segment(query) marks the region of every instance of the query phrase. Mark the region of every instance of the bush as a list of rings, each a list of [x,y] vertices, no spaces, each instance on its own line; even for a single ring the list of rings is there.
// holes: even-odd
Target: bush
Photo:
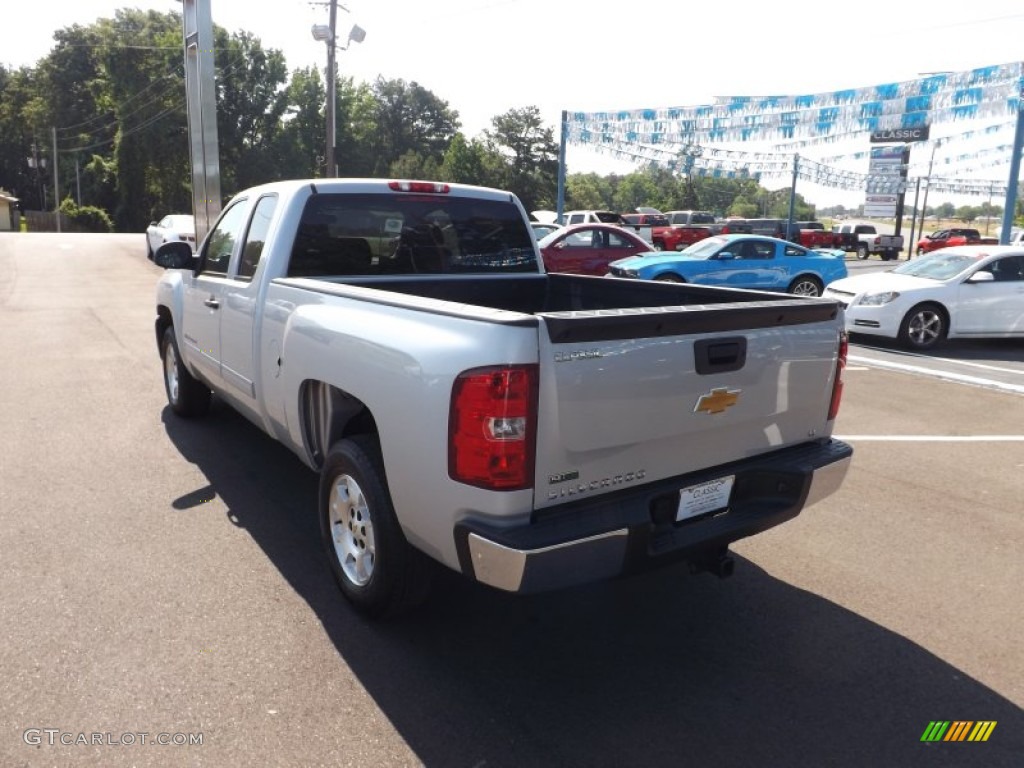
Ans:
[[[63,200],[60,207],[61,216],[70,223],[69,229],[77,232],[100,233],[109,233],[113,231],[113,222],[105,210],[91,206],[78,206],[70,197]]]

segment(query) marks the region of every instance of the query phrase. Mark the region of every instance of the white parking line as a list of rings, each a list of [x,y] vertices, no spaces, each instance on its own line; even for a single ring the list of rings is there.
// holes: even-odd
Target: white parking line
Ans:
[[[925,435],[835,435],[837,439],[856,442],[861,441],[919,442],[1024,442],[1024,435],[983,435],[961,436]]]
[[[1014,384],[980,377],[933,369],[924,367],[857,356],[849,356],[848,361],[865,364],[870,368],[880,368],[927,376],[960,383],[967,384],[1019,394],[1024,394],[1024,385]],[[1018,371],[1009,370],[1013,373],[1021,373]],[[994,368],[992,370],[1007,370]]]

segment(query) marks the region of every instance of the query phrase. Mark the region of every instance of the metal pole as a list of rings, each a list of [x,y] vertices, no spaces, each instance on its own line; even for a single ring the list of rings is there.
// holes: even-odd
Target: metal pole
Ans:
[[[924,197],[922,205],[921,220],[919,231],[919,237],[923,237],[924,225],[927,207],[928,194],[930,187],[930,179],[931,177],[935,152],[940,142],[937,141],[933,146],[930,158],[926,182]]]
[[[335,159],[335,117],[336,83],[335,67],[336,45],[337,0],[330,0],[329,26],[330,30],[330,36],[326,42],[328,50],[327,67],[327,84],[326,129],[327,133],[326,142],[326,177],[337,177],[337,170]]]
[[[911,230],[908,243],[908,259],[913,258],[913,250],[915,242],[915,236],[916,214],[919,194],[920,192],[920,177],[918,177],[916,181],[915,194],[913,208],[914,206],[914,214],[911,220]]]
[[[1024,151],[1024,73],[1022,73],[1020,92],[1018,98],[1016,127],[1010,165],[1009,178],[1007,185],[1007,196],[1005,204],[1000,239],[1000,243],[1008,244],[1015,214],[1018,183],[1018,179],[1020,172],[1021,156]]]
[[[785,236],[787,240],[792,238],[794,221],[794,214],[795,200],[799,163],[799,154],[794,154],[792,180],[789,200],[789,204],[787,228]]]
[[[568,131],[568,126],[567,111],[562,109],[561,116],[561,133],[559,153],[559,163],[557,185],[556,223],[562,224],[565,201],[566,169],[566,150]]]
[[[60,208],[59,181],[56,129],[54,125],[52,129],[53,159],[54,185],[54,199],[56,219],[56,232],[61,233]]]

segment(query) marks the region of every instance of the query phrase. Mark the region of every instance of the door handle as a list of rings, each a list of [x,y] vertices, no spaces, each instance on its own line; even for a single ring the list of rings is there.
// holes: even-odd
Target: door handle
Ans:
[[[212,309],[219,309],[220,303],[213,295],[204,301],[204,305]]]

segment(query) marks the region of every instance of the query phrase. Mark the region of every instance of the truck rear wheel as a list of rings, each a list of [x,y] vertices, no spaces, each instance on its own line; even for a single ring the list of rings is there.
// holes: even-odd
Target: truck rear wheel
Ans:
[[[176,342],[173,326],[168,326],[164,331],[161,341],[161,356],[164,362],[164,384],[169,405],[177,415],[184,417],[200,416],[208,411],[211,399],[211,390],[200,381],[194,378],[182,362]]]
[[[857,258],[861,260],[866,260],[869,256],[869,250],[866,244],[862,243],[858,245],[856,250]]]
[[[333,576],[342,592],[357,611],[372,616],[393,614],[422,601],[429,588],[429,564],[425,556],[408,544],[400,528],[388,490],[379,443],[373,436],[359,435],[336,442],[329,451],[321,473],[319,500],[321,532]]]

